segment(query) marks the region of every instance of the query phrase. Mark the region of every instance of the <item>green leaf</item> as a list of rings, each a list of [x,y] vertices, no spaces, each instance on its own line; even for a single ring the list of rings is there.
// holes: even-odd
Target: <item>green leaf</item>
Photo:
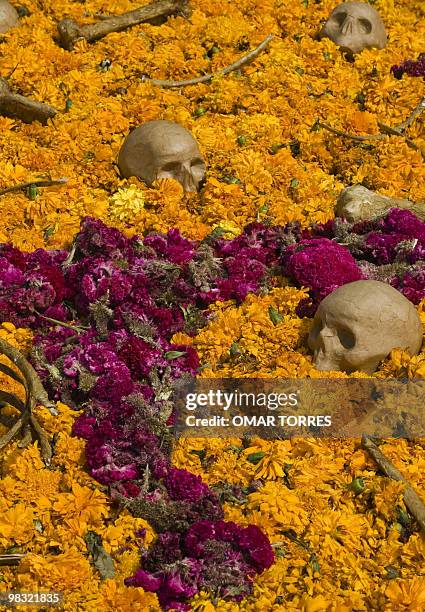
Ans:
[[[201,462],[206,458],[206,455],[207,453],[205,449],[200,449],[202,450],[192,450],[191,449],[190,454],[196,455],[200,458]]]
[[[29,199],[33,201],[36,200],[39,194],[39,191],[36,185],[30,185],[27,189],[27,195]]]
[[[262,459],[265,457],[265,453],[261,451],[257,451],[259,452],[255,452],[248,455],[247,458],[248,461],[254,464],[256,464]]]
[[[234,341],[231,346],[229,350],[229,353],[231,357],[236,357],[240,355],[241,355],[241,351],[237,342]]]
[[[403,527],[410,527],[411,524],[411,520],[409,515],[406,511],[399,507],[397,510],[397,517],[399,524],[400,522]]]
[[[316,555],[314,554],[313,553],[309,561],[313,572],[318,573],[320,573],[321,570],[319,562]]]
[[[393,566],[389,565],[384,568],[387,573],[384,577],[384,579],[388,580],[392,580],[398,578],[399,578],[400,574],[398,570]]]
[[[243,135],[238,136],[237,140],[237,144],[240,146],[243,146],[247,144],[247,138],[246,136],[242,134]]]
[[[45,228],[43,232],[43,236],[45,241],[48,241],[51,236],[55,233],[55,229],[54,226],[50,226],[46,228]]]
[[[115,575],[115,568],[113,559],[106,551],[103,546],[101,537],[95,531],[88,531],[84,538],[86,543],[87,549],[91,556],[93,565],[98,571],[102,579],[103,580],[113,578]]]
[[[273,143],[270,149],[271,154],[274,155],[280,150],[285,147],[285,144],[281,143]]]
[[[236,453],[238,456],[243,450],[243,448],[242,447],[238,447],[234,445],[231,445],[224,450],[228,451],[229,450]]]
[[[299,185],[299,180],[296,178],[292,178],[290,182],[290,188],[292,189],[296,189]]]
[[[167,360],[173,360],[183,356],[186,355],[186,351],[169,351],[165,353],[165,356]]]
[[[350,483],[349,488],[356,494],[354,495],[358,495],[364,490],[365,486],[364,478],[360,477],[355,479]]]
[[[282,315],[280,315],[280,314],[274,307],[270,306],[268,312],[269,312],[269,316],[274,325],[276,325],[282,321],[283,319]]]

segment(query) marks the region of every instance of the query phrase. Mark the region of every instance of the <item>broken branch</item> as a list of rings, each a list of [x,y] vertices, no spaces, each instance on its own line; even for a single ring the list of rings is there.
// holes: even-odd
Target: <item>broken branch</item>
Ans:
[[[353,140],[361,142],[373,140],[381,140],[385,137],[381,134],[375,135],[360,136],[362,135],[352,135],[332,127],[320,121],[316,121],[316,125],[323,128],[336,135]]]
[[[420,146],[417,146],[415,142],[403,134],[401,129],[397,127],[392,127],[385,124],[381,122],[377,122],[380,129],[384,134],[393,135],[399,136],[404,138],[408,146],[415,150],[421,152]]]
[[[25,403],[17,396],[8,392],[0,390],[0,406],[9,405],[15,407],[21,414],[16,421],[0,439],[0,451],[20,432],[22,437],[19,447],[25,447],[31,442],[33,431],[40,445],[40,453],[46,465],[50,465],[52,457],[52,449],[48,437],[34,415],[33,410],[37,404],[44,405],[53,414],[58,415],[54,405],[50,402],[37,374],[31,365],[19,351],[4,340],[0,339],[0,353],[8,358],[20,371],[19,376],[8,366],[1,365],[1,371],[11,377],[24,386],[26,398]]]
[[[353,135],[337,129],[327,124],[317,120],[315,124],[338,136],[360,142],[383,140],[386,135],[395,135],[403,138],[409,147],[421,153],[422,156],[425,160],[425,152],[410,138],[404,135],[404,130],[408,128],[425,109],[425,96],[410,114],[406,121],[403,122],[395,127],[389,126],[387,124],[378,121],[378,126],[381,132],[380,134],[370,135]]]
[[[416,119],[424,110],[425,112],[425,95],[423,98],[411,113],[407,119],[403,122],[398,125],[396,129],[403,131],[412,125]]]
[[[25,554],[13,553],[15,554],[0,554],[0,566],[14,566],[19,565],[20,561],[25,557]]]
[[[151,4],[117,16],[113,16],[103,19],[93,24],[81,26],[72,19],[64,19],[58,25],[58,30],[61,44],[66,50],[71,50],[76,42],[83,39],[90,43],[98,40],[110,33],[123,31],[129,27],[154,20],[161,17],[165,18],[177,14],[184,12],[187,7],[187,0],[160,0]]]
[[[40,379],[32,366],[22,354],[15,348],[0,338],[0,353],[4,355],[19,369],[27,384],[29,393],[37,404],[43,405],[45,407],[50,411],[52,415],[57,416],[57,412],[54,404],[50,402],[46,392],[41,383]]]
[[[191,79],[179,81],[151,79],[152,78],[142,77],[142,81],[151,83],[151,84],[165,88],[175,88],[188,86],[208,82],[214,78],[223,76],[241,68],[243,66],[254,60],[269,44],[273,38],[273,35],[268,35],[257,47],[233,63],[223,69],[219,70],[219,71]]]
[[[404,499],[406,506],[410,511],[423,531],[425,532],[425,507],[424,503],[412,487],[399,471],[368,436],[364,435],[362,439],[362,445],[365,450],[367,450],[372,457],[386,476],[395,480],[403,482],[405,484]]]
[[[0,189],[0,196],[11,192],[20,190],[28,188],[32,186],[37,187],[46,187],[66,184],[69,178],[63,177],[56,180],[41,180],[28,182],[19,184],[2,189]]]
[[[34,121],[38,121],[43,124],[47,124],[49,118],[53,118],[57,113],[56,109],[44,103],[32,100],[21,95],[12,92],[5,78],[0,78],[0,114],[7,117],[19,119],[26,123],[31,123]]]

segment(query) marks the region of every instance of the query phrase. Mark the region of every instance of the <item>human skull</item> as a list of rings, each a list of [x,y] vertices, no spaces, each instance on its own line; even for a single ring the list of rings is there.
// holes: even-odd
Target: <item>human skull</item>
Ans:
[[[344,189],[340,194],[337,201],[335,212],[336,216],[344,219],[351,223],[355,223],[362,220],[369,220],[385,214],[392,208],[408,209],[420,219],[425,220],[425,202],[419,202],[415,203],[405,199],[392,198],[384,196],[372,191],[361,185],[354,185]]]
[[[378,368],[380,361],[387,357],[394,348],[406,349],[412,356],[419,353],[422,343],[422,327],[420,318],[413,304],[398,291],[386,283],[372,280],[360,280],[341,286],[325,298],[318,307],[308,339],[308,344],[314,352],[314,364],[318,370],[329,370],[350,372],[361,371],[371,374]]]
[[[14,7],[6,0],[0,0],[0,34],[7,32],[11,28],[18,25],[19,21],[18,14]]]
[[[177,123],[162,120],[148,122],[132,131],[125,140],[119,153],[118,164],[122,176],[126,178],[133,176],[140,178],[149,186],[157,179],[172,178],[180,182],[185,191],[198,191],[205,177],[206,167],[197,143],[190,132]]]
[[[328,37],[343,49],[352,53],[358,53],[367,48],[377,48],[382,49],[386,46],[387,38],[385,26],[380,16],[374,8],[367,3],[357,2],[348,2],[339,5],[333,10],[320,33],[320,37]]]

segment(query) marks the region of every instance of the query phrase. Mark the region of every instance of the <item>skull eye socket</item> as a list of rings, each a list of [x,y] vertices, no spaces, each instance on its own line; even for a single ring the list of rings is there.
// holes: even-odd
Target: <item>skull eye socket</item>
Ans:
[[[337,332],[339,340],[342,346],[346,349],[352,349],[355,345],[355,337],[353,333],[349,330],[347,329],[339,329]]]
[[[171,162],[162,166],[161,170],[167,172],[175,172],[179,171],[180,167],[180,164],[175,162]]]
[[[200,158],[196,158],[191,161],[191,167],[200,166],[204,167],[204,163],[202,159]]]
[[[360,28],[362,32],[366,34],[370,34],[372,31],[372,24],[368,19],[364,18],[360,18],[359,21]]]
[[[318,321],[312,328],[310,332],[310,336],[312,339],[316,339],[323,328],[323,324],[322,321]]]
[[[339,26],[343,26],[342,25],[346,19],[347,15],[347,13],[343,11],[336,13],[333,18],[337,23]]]

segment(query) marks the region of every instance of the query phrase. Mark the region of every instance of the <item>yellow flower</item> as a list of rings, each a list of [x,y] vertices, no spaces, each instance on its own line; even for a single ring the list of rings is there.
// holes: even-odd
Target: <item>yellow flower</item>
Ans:
[[[23,544],[30,541],[34,535],[33,512],[31,508],[22,503],[17,503],[9,509],[2,513],[0,517],[0,544],[5,547],[10,546],[13,542],[17,544]]]
[[[62,554],[56,555],[39,555],[27,554],[19,566],[17,583],[22,589],[37,590],[41,588],[59,592],[69,591],[81,589],[81,586],[91,580],[93,576],[89,561],[72,546],[68,551]]]
[[[244,450],[244,455],[247,456],[259,453],[263,455],[256,464],[255,475],[255,479],[274,480],[285,477],[285,465],[289,463],[289,457],[288,453],[292,447],[290,441],[277,441],[272,443],[268,443],[259,439],[257,444]]]
[[[135,216],[139,214],[144,207],[145,203],[145,192],[134,185],[130,185],[127,189],[120,189],[112,197],[108,213],[112,223],[119,221],[123,221],[130,223],[133,221]]]
[[[72,485],[72,492],[59,494],[57,500],[53,505],[54,511],[65,517],[79,518],[81,521],[97,523],[108,513],[108,504],[106,496],[98,490],[85,486],[81,486],[75,482]]]
[[[160,612],[161,608],[158,601],[157,596],[153,593],[144,592],[142,588],[119,586],[116,581],[110,579],[104,582],[99,592],[99,596],[93,602],[94,609],[99,610],[99,612],[127,612],[129,609],[141,612]]]
[[[385,592],[388,602],[384,610],[398,611],[421,612],[425,609],[425,578],[421,576],[416,576],[412,578],[404,580],[394,580],[386,587]]]

